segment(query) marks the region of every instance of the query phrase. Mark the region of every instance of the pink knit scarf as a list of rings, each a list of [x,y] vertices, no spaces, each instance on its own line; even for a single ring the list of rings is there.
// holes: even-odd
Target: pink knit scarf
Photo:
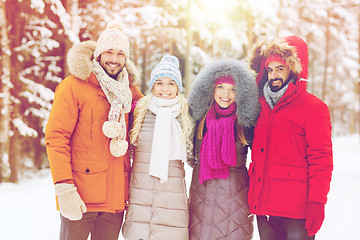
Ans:
[[[219,178],[226,179],[229,175],[229,167],[236,166],[237,162],[235,135],[234,131],[236,116],[236,111],[237,107],[235,102],[230,105],[227,109],[222,109],[215,101],[213,106],[209,111],[205,122],[207,131],[203,139],[200,150],[200,163],[199,180],[201,184],[206,180],[210,179]]]

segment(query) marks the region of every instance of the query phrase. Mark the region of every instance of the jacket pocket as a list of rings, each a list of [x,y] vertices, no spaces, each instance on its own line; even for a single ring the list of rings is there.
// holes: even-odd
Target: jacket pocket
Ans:
[[[267,187],[267,195],[266,199],[268,207],[276,211],[284,213],[301,218],[304,216],[305,206],[307,201],[308,191],[308,173],[307,168],[300,167],[279,165],[275,164],[268,167],[269,181]]]
[[[72,164],[73,175],[74,181],[80,196],[85,203],[103,203],[106,201],[107,191],[107,184],[108,166],[107,162],[98,161],[94,162],[84,161],[74,161]]]
[[[308,178],[308,169],[303,167],[288,166],[275,164],[270,166],[268,171],[269,173],[269,177],[273,179],[283,179],[299,181],[303,182],[307,182]]]

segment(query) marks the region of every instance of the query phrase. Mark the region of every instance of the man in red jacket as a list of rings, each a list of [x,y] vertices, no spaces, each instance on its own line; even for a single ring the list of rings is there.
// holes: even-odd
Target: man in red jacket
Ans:
[[[254,132],[254,138],[252,148],[252,161],[249,168],[250,181],[248,198],[251,213],[256,214],[259,232],[261,240],[302,239],[314,239],[324,220],[324,208],[329,190],[333,167],[330,114],[327,105],[319,99],[306,91],[308,60],[308,52],[306,43],[300,38],[296,36],[289,36],[284,38],[263,43],[255,48],[251,61],[251,68],[257,72],[256,80],[259,87],[261,110]]]

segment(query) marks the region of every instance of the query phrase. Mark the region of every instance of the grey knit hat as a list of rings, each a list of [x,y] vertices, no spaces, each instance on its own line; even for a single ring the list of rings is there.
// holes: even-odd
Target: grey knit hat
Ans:
[[[151,90],[156,80],[163,77],[168,77],[174,80],[179,88],[179,92],[181,93],[183,92],[182,79],[181,73],[179,69],[179,60],[174,56],[168,55],[164,55],[166,56],[163,56],[159,64],[156,65],[153,69],[151,73],[151,79],[149,85],[149,89]]]

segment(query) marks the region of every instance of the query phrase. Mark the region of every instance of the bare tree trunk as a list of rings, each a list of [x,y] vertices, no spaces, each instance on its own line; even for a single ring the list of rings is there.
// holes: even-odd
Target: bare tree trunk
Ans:
[[[10,127],[12,134],[9,141],[9,162],[11,173],[10,177],[10,181],[16,183],[18,180],[18,171],[19,161],[21,153],[19,150],[21,145],[21,138],[20,134],[18,130],[11,121],[21,115],[19,113],[21,101],[11,101],[10,123]],[[10,9],[8,16],[8,23],[13,27],[9,32],[9,39],[12,39],[10,43],[10,49],[15,49],[21,45],[22,34],[24,33],[24,25],[21,21],[21,19],[18,14],[20,7],[20,3],[16,1],[7,1],[6,3],[9,10]],[[16,51],[12,51],[10,57],[10,62],[11,68],[9,72],[10,74],[10,80],[12,84],[11,95],[12,97],[17,98],[22,90],[22,84],[19,80],[19,74],[22,70],[21,64],[18,60],[18,54]]]
[[[42,169],[43,163],[42,153],[46,152],[46,151],[45,147],[41,143],[41,141],[43,137],[41,134],[38,134],[36,138],[32,141],[32,147],[34,155],[33,156],[33,161],[36,168],[38,170]],[[35,127],[36,126],[41,126],[40,122],[39,124],[39,119],[37,119],[33,121]],[[39,127],[35,129],[38,133],[42,131],[43,130]]]
[[[10,178],[10,182],[15,183],[19,182],[18,181],[18,177],[19,157],[20,142],[19,139],[20,138],[18,130],[17,130],[13,124],[12,125],[12,130],[14,133],[12,137],[11,135],[10,142],[9,160],[10,169],[11,173]]]
[[[0,98],[1,102],[0,107],[1,107],[0,132],[0,163],[3,157],[3,156],[9,154],[9,137],[10,115],[10,88],[11,84],[10,73],[11,66],[10,55],[10,48],[7,27],[8,26],[7,22],[5,9],[5,5],[4,1],[0,1],[0,30],[1,40],[0,44],[1,48],[0,54],[1,58],[1,86],[1,93]],[[4,181],[3,180],[1,164],[0,165],[0,182]]]
[[[192,81],[192,72],[193,72],[192,68],[192,64],[191,51],[193,35],[192,28],[191,9],[192,1],[190,0],[188,0],[187,9],[187,43],[186,47],[185,66],[185,90],[186,88],[185,94],[188,95]]]
[[[134,46],[131,48],[135,50],[131,52],[133,53],[133,57],[132,60],[136,67],[137,65],[138,67],[139,56],[137,43],[137,39],[135,37],[131,43],[131,46]],[[139,82],[138,84],[140,84]]]
[[[330,27],[328,23],[326,26],[325,38],[326,36],[325,45],[325,57],[324,72],[324,76],[322,90],[322,95],[321,99],[324,101],[327,94],[326,88],[327,88],[328,75],[329,63],[330,44],[331,37],[330,34]],[[328,19],[330,16],[330,10],[328,7],[327,12]]]
[[[64,46],[65,44],[64,52],[64,57],[75,42],[76,44],[79,40],[79,36],[80,28],[78,12],[79,10],[79,1],[77,0],[66,0],[64,4],[64,6],[66,10],[70,17],[71,31],[72,32],[74,33],[73,36],[77,36],[77,39],[70,39],[68,38],[64,39]],[[70,74],[69,73],[69,72],[67,64],[65,64],[64,71],[65,74],[64,77]]]
[[[328,25],[326,28],[325,38],[326,36],[325,45],[325,57],[324,72],[322,88],[322,92],[321,99],[324,100],[325,100],[326,94],[327,78],[328,74],[327,73],[329,66],[329,51],[330,33]]]
[[[146,75],[147,68],[146,70],[147,60],[147,48],[148,46],[147,41],[146,37],[147,38],[146,34],[143,34],[144,42],[144,46],[142,59],[143,57],[142,66],[142,74],[140,87],[140,91],[143,93],[145,93],[146,89]]]
[[[283,7],[284,3],[283,5],[283,0],[279,0],[279,5],[278,14],[278,18],[283,20],[282,17],[282,13]],[[279,35],[279,30],[280,30],[278,26],[276,29],[276,36],[278,39]]]
[[[252,49],[255,42],[256,42],[254,38],[255,38],[254,32],[253,28],[254,30],[254,18],[251,14],[247,14],[247,18],[248,17],[246,21],[247,21],[248,28],[247,32],[247,36],[249,45],[248,46]],[[245,55],[248,55],[248,52],[246,52]],[[248,51],[247,49],[246,51]]]

